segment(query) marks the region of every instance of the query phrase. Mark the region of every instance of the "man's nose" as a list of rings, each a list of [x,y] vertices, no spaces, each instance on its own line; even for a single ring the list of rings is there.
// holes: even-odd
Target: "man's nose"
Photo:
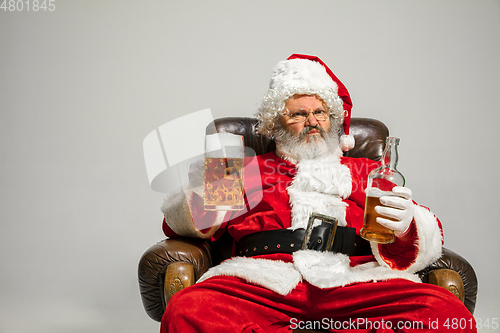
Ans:
[[[319,123],[315,117],[314,116],[314,112],[313,114],[312,112],[307,114],[306,125],[315,126],[319,124]]]

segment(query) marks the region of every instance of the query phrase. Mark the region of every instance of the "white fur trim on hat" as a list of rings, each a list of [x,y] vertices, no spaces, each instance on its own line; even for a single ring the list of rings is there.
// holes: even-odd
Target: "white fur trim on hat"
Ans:
[[[338,86],[329,75],[321,64],[317,62],[304,59],[292,59],[288,60],[280,61],[275,68],[270,81],[270,91],[274,92],[274,99],[284,106],[286,100],[295,95],[316,95],[321,98],[328,108],[336,113],[343,113],[343,103],[341,99],[338,95]]]
[[[295,94],[300,93],[308,93],[312,91],[321,91],[328,88],[338,92],[338,87],[337,85],[328,74],[325,69],[320,63],[303,59],[294,59],[288,60],[280,61],[275,68],[270,81],[270,89],[278,89],[295,91]]]
[[[256,116],[259,120],[258,130],[261,134],[272,136],[275,126],[275,122],[279,120],[279,115],[283,112],[286,100],[295,95],[316,95],[324,102],[330,111],[331,116],[341,125],[344,113],[343,102],[338,93],[338,85],[330,76],[319,62],[302,59],[281,60],[276,66],[271,76],[269,88],[260,105]]]
[[[355,144],[355,140],[353,135],[349,134],[347,135],[343,134],[340,138],[340,146],[343,152],[344,151],[348,151],[353,148],[354,148]]]

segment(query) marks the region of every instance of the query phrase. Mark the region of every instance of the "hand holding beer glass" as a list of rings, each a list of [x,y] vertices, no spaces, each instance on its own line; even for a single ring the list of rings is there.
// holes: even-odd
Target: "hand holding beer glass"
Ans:
[[[401,236],[407,231],[412,220],[414,207],[411,198],[411,190],[404,188],[405,180],[402,174],[396,169],[398,158],[397,152],[398,138],[390,137],[387,138],[386,147],[382,156],[382,166],[374,170],[369,174],[366,192],[366,201],[363,226],[360,232],[360,236],[367,240],[379,243],[390,243],[394,242],[395,236]]]
[[[224,132],[206,136],[205,143],[204,184],[204,208],[207,210],[240,210],[244,208],[244,144],[242,136]]]

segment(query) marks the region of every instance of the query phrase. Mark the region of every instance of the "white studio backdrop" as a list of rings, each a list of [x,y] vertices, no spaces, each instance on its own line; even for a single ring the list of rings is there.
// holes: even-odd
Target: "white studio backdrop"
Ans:
[[[353,116],[378,118],[388,125],[392,134],[401,138],[399,164],[416,201],[433,209],[445,228],[445,246],[468,259],[479,277],[479,293],[475,317],[483,322],[500,317],[500,293],[497,282],[499,249],[496,245],[500,227],[496,220],[500,185],[499,170],[500,40],[500,2],[464,0],[420,1],[256,1],[81,1],[57,0],[53,11],[26,11],[26,0],[22,10],[0,9],[0,323],[0,333],[49,332],[157,332],[159,325],[147,316],[141,305],[136,273],[138,260],[147,247],[164,238],[161,228],[162,195],[150,189],[142,152],[143,139],[157,127],[190,113],[210,108],[214,117],[252,116],[267,87],[273,65],[293,53],[317,54],[347,86],[353,100]],[[192,124],[180,122],[187,132]],[[171,143],[183,146],[182,139]]]

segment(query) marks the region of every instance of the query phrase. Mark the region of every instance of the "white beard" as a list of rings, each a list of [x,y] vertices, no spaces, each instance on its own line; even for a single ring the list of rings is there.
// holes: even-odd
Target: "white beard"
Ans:
[[[340,163],[342,152],[339,146],[339,135],[332,127],[327,133],[318,126],[314,128],[319,129],[320,135],[306,136],[312,127],[307,127],[299,134],[295,134],[285,129],[281,124],[275,132],[275,137],[278,156],[297,165],[297,172],[291,184],[287,189],[290,198],[292,222],[290,229],[305,228],[311,213],[313,212],[335,217],[341,226],[346,226],[345,216],[347,204],[342,201],[350,195],[352,187],[350,169]],[[319,224],[320,220],[314,223]]]
[[[339,146],[339,137],[337,132],[333,127],[327,132],[318,126],[318,130],[320,131],[320,135],[313,135],[308,137],[308,141],[306,141],[307,132],[311,130],[306,127],[299,135],[295,134],[285,129],[281,123],[275,133],[274,133],[278,156],[295,164],[303,160],[308,160],[315,159],[329,155],[334,154]]]

